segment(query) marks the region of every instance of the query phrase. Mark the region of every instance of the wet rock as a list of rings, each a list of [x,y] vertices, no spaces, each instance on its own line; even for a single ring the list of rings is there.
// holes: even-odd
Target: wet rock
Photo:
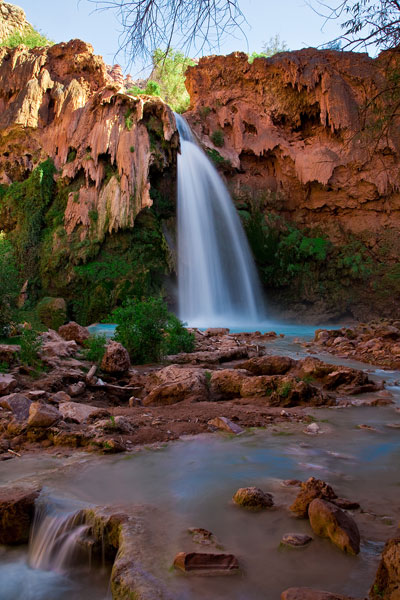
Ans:
[[[217,573],[220,574],[231,574],[239,571],[239,564],[237,559],[234,555],[230,554],[202,553],[194,552],[188,553],[182,552],[177,554],[174,560],[174,567],[182,571],[197,573],[204,575]]]
[[[360,508],[360,504],[357,502],[349,500],[342,498],[331,499],[330,501],[337,506],[342,509],[347,510],[355,510]]]
[[[207,400],[209,396],[209,390],[205,373],[202,369],[186,367],[180,367],[176,365],[169,365],[152,375],[148,385],[152,389],[143,400],[143,405],[160,406],[173,404],[183,401],[194,402]]]
[[[10,374],[0,374],[0,396],[3,395],[10,394],[17,386],[17,382],[14,376]]]
[[[27,543],[29,538],[29,532],[34,513],[34,507],[35,501],[41,491],[37,488],[27,487],[13,487],[11,488],[0,488],[0,544],[10,545]]]
[[[134,427],[129,421],[126,417],[120,416],[115,417],[111,415],[106,419],[102,419],[96,422],[94,427],[108,433],[118,432],[124,434],[130,434],[134,432]]]
[[[18,345],[0,344],[0,363],[7,363],[9,366],[15,363],[18,359],[18,355],[21,349],[22,348]]]
[[[319,425],[318,424],[314,422],[314,423],[309,424],[304,431],[306,433],[310,435],[318,435],[320,432],[321,434],[321,429]]]
[[[88,419],[95,416],[95,415],[104,412],[97,407],[89,405],[82,404],[74,402],[64,402],[59,404],[59,411],[64,419],[69,419],[74,421],[78,423],[83,423]]]
[[[290,376],[283,376],[277,383],[276,387],[269,397],[268,402],[268,406],[280,406],[284,407],[303,406],[327,406],[335,404],[335,400],[323,393],[315,386],[309,383]]]
[[[289,546],[298,547],[302,547],[307,545],[314,539],[309,536],[304,534],[288,533],[282,537],[281,543]]]
[[[243,433],[244,429],[232,421],[225,417],[217,417],[208,421],[208,425],[209,425],[236,435]]]
[[[261,357],[253,358],[240,365],[240,367],[249,371],[255,375],[282,375],[287,373],[296,363],[294,360],[286,356],[263,356]]]
[[[317,498],[311,502],[308,509],[308,513],[311,527],[316,534],[322,537],[327,537],[338,547],[346,553],[354,555],[358,554],[360,550],[360,536],[357,524],[351,516],[330,502]]]
[[[400,597],[400,537],[396,537],[387,541],[383,551],[375,579],[370,591],[369,596],[369,600],[398,600]]]
[[[108,342],[101,364],[101,369],[107,373],[114,374],[123,373],[128,371],[131,365],[128,351],[124,347],[123,345],[118,342],[112,340]]]
[[[74,341],[82,346],[89,337],[90,335],[88,328],[84,327],[73,321],[59,327],[58,332],[62,338],[63,338],[67,341]]]
[[[217,337],[229,334],[230,329],[226,328],[209,328],[204,331],[204,336],[209,337]]]
[[[15,420],[20,423],[24,422],[28,419],[29,415],[29,411],[32,401],[22,394],[18,393],[14,393],[0,398],[0,406],[6,409],[11,411]]]
[[[191,534],[193,542],[197,543],[201,545],[212,546],[217,546],[218,544],[217,540],[213,533],[203,528],[189,528],[188,532]]]
[[[49,427],[55,423],[62,418],[61,413],[54,406],[46,404],[39,402],[33,402],[30,406],[29,410],[28,427]]]
[[[345,596],[334,593],[307,588],[290,588],[281,594],[281,600],[355,600],[355,599]]]
[[[72,385],[68,386],[68,393],[70,397],[76,397],[81,395],[85,392],[86,386],[84,382],[80,381]]]
[[[311,477],[305,482],[301,483],[301,490],[293,503],[290,507],[290,510],[295,513],[298,517],[305,518],[308,516],[308,509],[310,504],[314,499],[319,498],[326,500],[336,499],[337,495],[329,484],[321,480]]]
[[[240,506],[252,510],[259,510],[268,508],[272,507],[274,503],[273,498],[271,494],[267,493],[256,487],[247,487],[245,488],[241,488],[235,493],[233,497],[233,501]]]
[[[247,381],[248,375],[244,371],[231,369],[224,369],[218,370],[212,372],[210,383],[212,397],[217,400],[229,399],[237,397],[240,397],[243,383]]]

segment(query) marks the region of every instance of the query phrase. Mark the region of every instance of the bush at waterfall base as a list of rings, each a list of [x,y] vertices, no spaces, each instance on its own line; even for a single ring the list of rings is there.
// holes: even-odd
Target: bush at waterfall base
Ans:
[[[6,333],[6,328],[10,323],[16,310],[16,302],[20,285],[19,275],[13,249],[10,242],[5,238],[4,234],[0,234],[0,336]]]
[[[145,300],[137,301],[129,299],[120,307],[113,310],[109,320],[117,324],[115,337],[128,351],[133,364],[139,364],[159,361],[163,356],[183,351],[189,352],[194,350],[194,335],[188,332],[178,318],[168,311],[167,304],[160,298],[151,297]]]
[[[37,371],[41,371],[44,368],[39,353],[42,346],[42,339],[38,332],[32,329],[24,329],[21,334],[19,340],[20,349],[19,357],[21,364],[33,368]]]
[[[83,356],[89,361],[100,365],[102,361],[104,355],[107,342],[107,339],[105,335],[98,334],[94,334],[84,341],[83,346],[84,344]]]

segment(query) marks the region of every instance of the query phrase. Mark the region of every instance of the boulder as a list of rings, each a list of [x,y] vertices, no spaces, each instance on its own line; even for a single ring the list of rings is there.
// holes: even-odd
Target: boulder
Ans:
[[[230,329],[226,328],[209,328],[204,331],[204,336],[207,337],[218,337],[229,334]]]
[[[54,406],[48,404],[44,404],[40,402],[33,402],[30,406],[29,411],[28,426],[33,427],[49,427],[61,419],[62,415]]]
[[[189,528],[188,532],[191,534],[193,542],[201,545],[212,546],[217,546],[218,544],[217,540],[213,533],[207,529],[201,528]]]
[[[18,345],[4,344],[0,344],[0,363],[7,363],[9,366],[16,362],[18,358],[18,355],[21,349],[22,348]]]
[[[34,515],[34,506],[36,498],[39,496],[40,490],[36,488],[24,487],[15,487],[11,488],[0,488],[0,544],[10,545],[27,543],[29,539],[30,526]]]
[[[273,498],[271,494],[267,493],[256,487],[247,487],[245,488],[241,488],[234,494],[233,499],[236,504],[245,508],[252,510],[259,510],[268,508],[272,507],[274,503]]]
[[[276,387],[278,376],[271,376],[263,375],[261,376],[257,376],[249,377],[243,381],[240,389],[240,393],[241,397],[247,398],[252,397],[269,397]]]
[[[14,376],[10,374],[0,374],[0,396],[3,395],[10,394],[17,386],[17,382]]]
[[[281,600],[355,600],[350,597],[324,591],[317,590],[309,588],[290,588],[281,594]]]
[[[296,361],[286,356],[263,356],[261,357],[252,358],[244,363],[241,364],[240,367],[249,371],[255,375],[281,375],[285,374],[296,365]]]
[[[244,371],[232,369],[224,369],[222,370],[217,370],[212,372],[210,383],[210,387],[211,393],[214,399],[219,400],[229,399],[237,397],[240,397],[243,383],[247,381],[249,377],[247,373]]]
[[[81,381],[77,382],[77,383],[69,385],[67,389],[68,389],[68,395],[71,397],[76,397],[83,394],[85,392],[86,386],[85,382]]]
[[[282,544],[295,547],[302,547],[307,545],[311,542],[313,538],[305,534],[288,533],[288,534],[283,535],[281,542]]]
[[[40,355],[43,360],[53,363],[55,359],[69,358],[77,352],[78,347],[75,341],[66,341],[55,331],[51,329],[41,335],[43,343],[40,351]]]
[[[0,398],[0,406],[8,410],[12,411],[14,419],[18,422],[21,423],[25,422],[29,416],[29,412],[32,401],[22,394],[18,393],[14,393]]]
[[[290,510],[295,513],[298,517],[305,518],[308,516],[308,509],[311,502],[318,497],[329,501],[337,498],[336,494],[330,485],[321,480],[310,477],[307,481],[301,483],[301,489],[294,502],[290,507]]]
[[[208,422],[208,426],[209,425],[236,435],[243,433],[244,429],[232,421],[225,417],[216,417]]]
[[[297,378],[286,375],[281,378],[277,383],[276,388],[270,395],[268,401],[268,406],[280,406],[284,407],[303,406],[319,406],[335,404],[335,400],[323,393],[316,387],[305,381],[299,380]]]
[[[370,600],[399,600],[400,596],[400,537],[396,537],[388,540],[383,550],[380,562],[375,579],[370,591],[369,596]]]
[[[181,552],[176,555],[173,563],[175,568],[185,572],[196,572],[203,575],[209,574],[211,575],[216,573],[221,574],[231,574],[239,571],[239,564],[237,559],[233,554],[205,553],[193,552],[189,553]]]
[[[128,351],[124,347],[123,345],[118,342],[111,340],[107,344],[100,368],[107,373],[114,374],[123,373],[128,371],[131,365]]]
[[[360,536],[357,524],[351,516],[330,502],[317,498],[309,504],[308,513],[311,527],[316,534],[322,537],[327,537],[338,547],[346,553],[354,555],[358,554],[360,550]]]
[[[84,327],[73,321],[66,324],[59,327],[58,332],[63,339],[67,341],[74,341],[82,346],[89,337],[90,335],[88,328]]]
[[[64,419],[70,419],[76,422],[81,423],[94,416],[97,414],[103,414],[104,410],[94,406],[82,404],[74,402],[64,402],[59,404],[59,411]]]
[[[175,404],[182,401],[195,402],[208,400],[209,394],[209,389],[205,373],[203,369],[187,367],[180,367],[176,365],[170,365],[152,374],[146,387],[150,390],[148,394],[143,400],[143,405],[159,406]]]

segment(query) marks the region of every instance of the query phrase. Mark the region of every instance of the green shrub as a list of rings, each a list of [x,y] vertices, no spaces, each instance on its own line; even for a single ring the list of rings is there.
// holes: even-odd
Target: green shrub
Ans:
[[[98,334],[94,334],[84,341],[84,348],[83,352],[84,356],[87,360],[95,363],[99,365],[101,364],[105,352],[105,348],[107,343],[107,339],[105,335]]]
[[[10,243],[0,231],[0,336],[5,333],[5,330],[12,320],[16,307],[16,302],[20,286],[19,275],[13,249]]]
[[[26,366],[32,367],[37,370],[41,370],[43,368],[43,364],[38,355],[42,345],[42,340],[39,334],[35,330],[29,329],[24,329],[20,337],[19,342],[21,349],[19,355],[20,363]]]
[[[218,147],[223,147],[224,143],[224,134],[222,130],[218,129],[213,132],[211,136],[211,139],[214,145]]]
[[[37,313],[41,322],[49,328],[57,330],[60,326],[64,324],[66,320],[66,304],[63,298],[44,297],[37,305]]]
[[[181,113],[188,109],[190,102],[190,98],[185,86],[185,72],[188,67],[195,64],[193,60],[185,56],[182,52],[176,51],[171,48],[166,52],[158,48],[154,51],[152,59],[153,61],[153,70],[151,76],[153,80],[159,84],[159,92],[157,95],[161,96],[172,108],[176,112]]]
[[[179,320],[169,312],[165,303],[161,298],[151,297],[141,301],[126,300],[122,306],[114,309],[111,315],[111,321],[117,324],[115,339],[121,343],[127,348],[133,364],[138,364],[158,361],[167,354],[194,350],[194,336],[187,332]]]
[[[13,48],[19,45],[24,45],[30,48],[46,46],[50,46],[54,44],[54,42],[50,40],[30,26],[25,28],[24,32],[15,31],[2,41],[0,43],[0,47],[9,47]]]

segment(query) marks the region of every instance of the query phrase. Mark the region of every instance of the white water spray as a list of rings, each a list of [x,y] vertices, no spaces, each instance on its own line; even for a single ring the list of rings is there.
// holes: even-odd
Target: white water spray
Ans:
[[[191,326],[204,326],[253,327],[265,320],[263,297],[254,262],[240,221],[228,192],[219,174],[196,142],[186,121],[177,113],[175,116],[180,137],[181,152],[178,158],[178,273],[179,317]]]

